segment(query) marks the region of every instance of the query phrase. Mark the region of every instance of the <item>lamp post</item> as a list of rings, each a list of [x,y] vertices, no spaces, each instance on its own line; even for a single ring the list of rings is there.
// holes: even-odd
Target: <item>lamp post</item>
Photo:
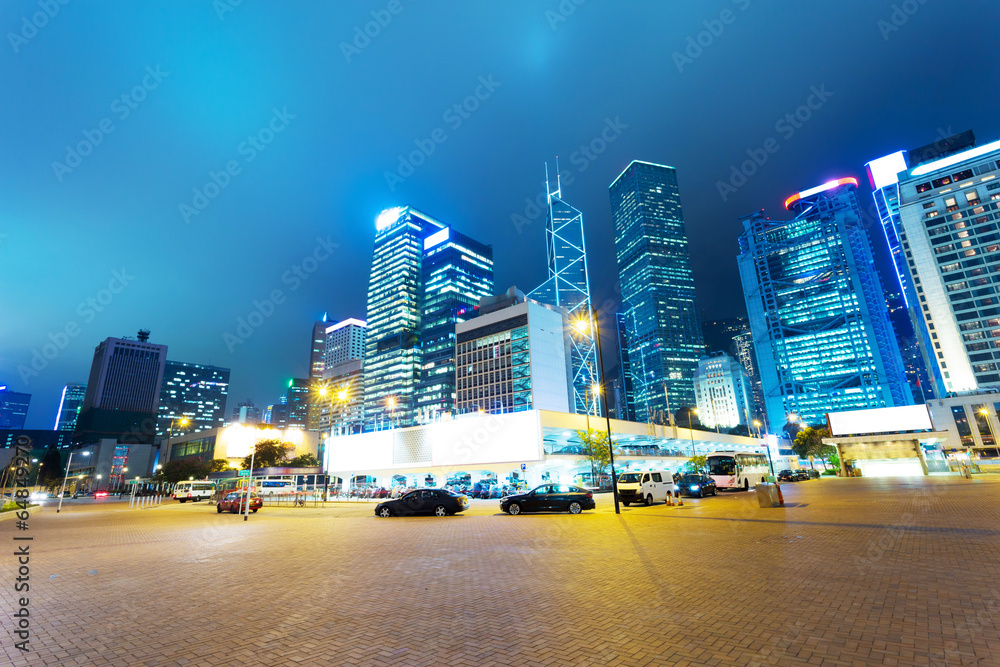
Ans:
[[[594,330],[597,350],[599,379],[603,381],[605,377],[603,366],[602,354],[600,340],[599,323],[592,306],[588,302],[588,319],[578,319],[574,325],[578,331]],[[607,431],[613,497],[615,506],[615,513],[620,514],[619,498],[617,488],[617,478],[615,471],[612,435],[607,400],[607,391],[603,392]],[[600,382],[594,382],[596,393],[601,393],[602,386]]]
[[[253,473],[253,469],[256,446],[255,442],[251,449],[251,460],[249,470],[248,483],[246,495],[246,506],[244,512],[244,521],[248,521],[249,507],[251,498]]]
[[[692,451],[692,458],[696,455],[695,448],[695,444],[693,436],[692,418],[692,414],[698,414],[697,408],[689,408],[688,411],[689,433],[691,443]]]
[[[74,452],[70,452],[67,462],[64,480],[59,496],[59,502],[57,508],[57,513],[61,512],[61,507],[62,503],[71,463]],[[92,452],[87,451],[81,452],[81,456],[90,456]]]

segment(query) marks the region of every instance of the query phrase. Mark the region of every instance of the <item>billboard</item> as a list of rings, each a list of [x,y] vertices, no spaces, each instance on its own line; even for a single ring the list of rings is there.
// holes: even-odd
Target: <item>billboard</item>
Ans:
[[[932,430],[934,429],[929,410],[925,404],[918,405],[827,413],[828,428],[831,436],[846,436]]]

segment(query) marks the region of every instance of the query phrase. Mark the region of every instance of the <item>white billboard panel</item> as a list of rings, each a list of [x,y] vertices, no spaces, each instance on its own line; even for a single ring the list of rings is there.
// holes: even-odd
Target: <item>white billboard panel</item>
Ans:
[[[890,433],[910,431],[933,430],[933,425],[927,405],[918,405],[827,413],[831,436],[843,436]]]

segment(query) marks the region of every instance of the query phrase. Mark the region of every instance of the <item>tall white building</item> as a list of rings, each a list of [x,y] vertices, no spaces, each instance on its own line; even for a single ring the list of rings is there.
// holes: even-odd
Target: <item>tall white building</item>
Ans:
[[[365,336],[368,324],[360,319],[350,318],[328,326],[325,330],[325,345],[324,368],[329,369],[338,364],[351,360],[363,360],[365,352]]]
[[[749,377],[740,362],[724,352],[720,352],[701,358],[698,362],[694,386],[699,420],[703,425],[712,428],[732,428],[741,424],[748,425],[747,416],[751,409],[752,391]]]
[[[478,317],[456,324],[456,410],[459,414],[475,412],[503,413],[535,409],[571,413],[573,402],[571,347],[566,310],[527,299],[523,293],[511,287],[503,296],[482,298]]]
[[[910,304],[922,326],[917,329],[931,368],[938,396],[1000,386],[1000,219],[998,212],[1000,198],[1000,145],[998,141],[917,165],[899,174],[900,244],[915,298]]]

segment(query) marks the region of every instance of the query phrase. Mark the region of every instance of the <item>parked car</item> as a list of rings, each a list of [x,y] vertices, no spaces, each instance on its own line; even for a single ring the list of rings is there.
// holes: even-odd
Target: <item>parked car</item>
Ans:
[[[625,472],[620,475],[617,486],[619,497],[623,505],[627,507],[632,503],[643,502],[648,506],[657,500],[662,500],[673,491],[674,483],[673,478],[668,469],[654,471]]]
[[[807,472],[810,479],[818,479],[821,475],[820,471],[812,468],[808,468],[806,472]]]
[[[807,470],[801,468],[794,471],[795,476],[797,481],[805,481],[810,479],[810,476]]]
[[[516,515],[525,512],[548,511],[567,511],[573,514],[579,514],[582,510],[595,509],[596,505],[593,496],[593,492],[579,487],[555,484],[544,484],[524,493],[512,495],[502,498],[500,504],[500,509],[512,515]]]
[[[94,497],[97,498],[104,498],[108,496],[108,492],[106,491],[98,491],[94,493]]]
[[[695,473],[684,474],[674,488],[676,493],[689,496],[696,496],[702,498],[708,495],[718,495],[717,485],[713,479],[707,474]]]
[[[779,471],[776,477],[779,482],[791,482],[798,481],[797,477],[794,471],[788,469]]]
[[[409,492],[399,498],[380,503],[375,507],[375,516],[384,517],[414,515],[428,515],[443,516],[450,515],[463,511],[469,507],[469,498],[465,495],[441,489],[433,489],[421,488]]]
[[[232,513],[240,513],[245,511],[247,507],[245,491],[231,491],[224,496],[217,504],[217,513],[228,511]],[[251,494],[249,508],[251,512],[257,512],[262,506],[262,497],[255,492]]]

